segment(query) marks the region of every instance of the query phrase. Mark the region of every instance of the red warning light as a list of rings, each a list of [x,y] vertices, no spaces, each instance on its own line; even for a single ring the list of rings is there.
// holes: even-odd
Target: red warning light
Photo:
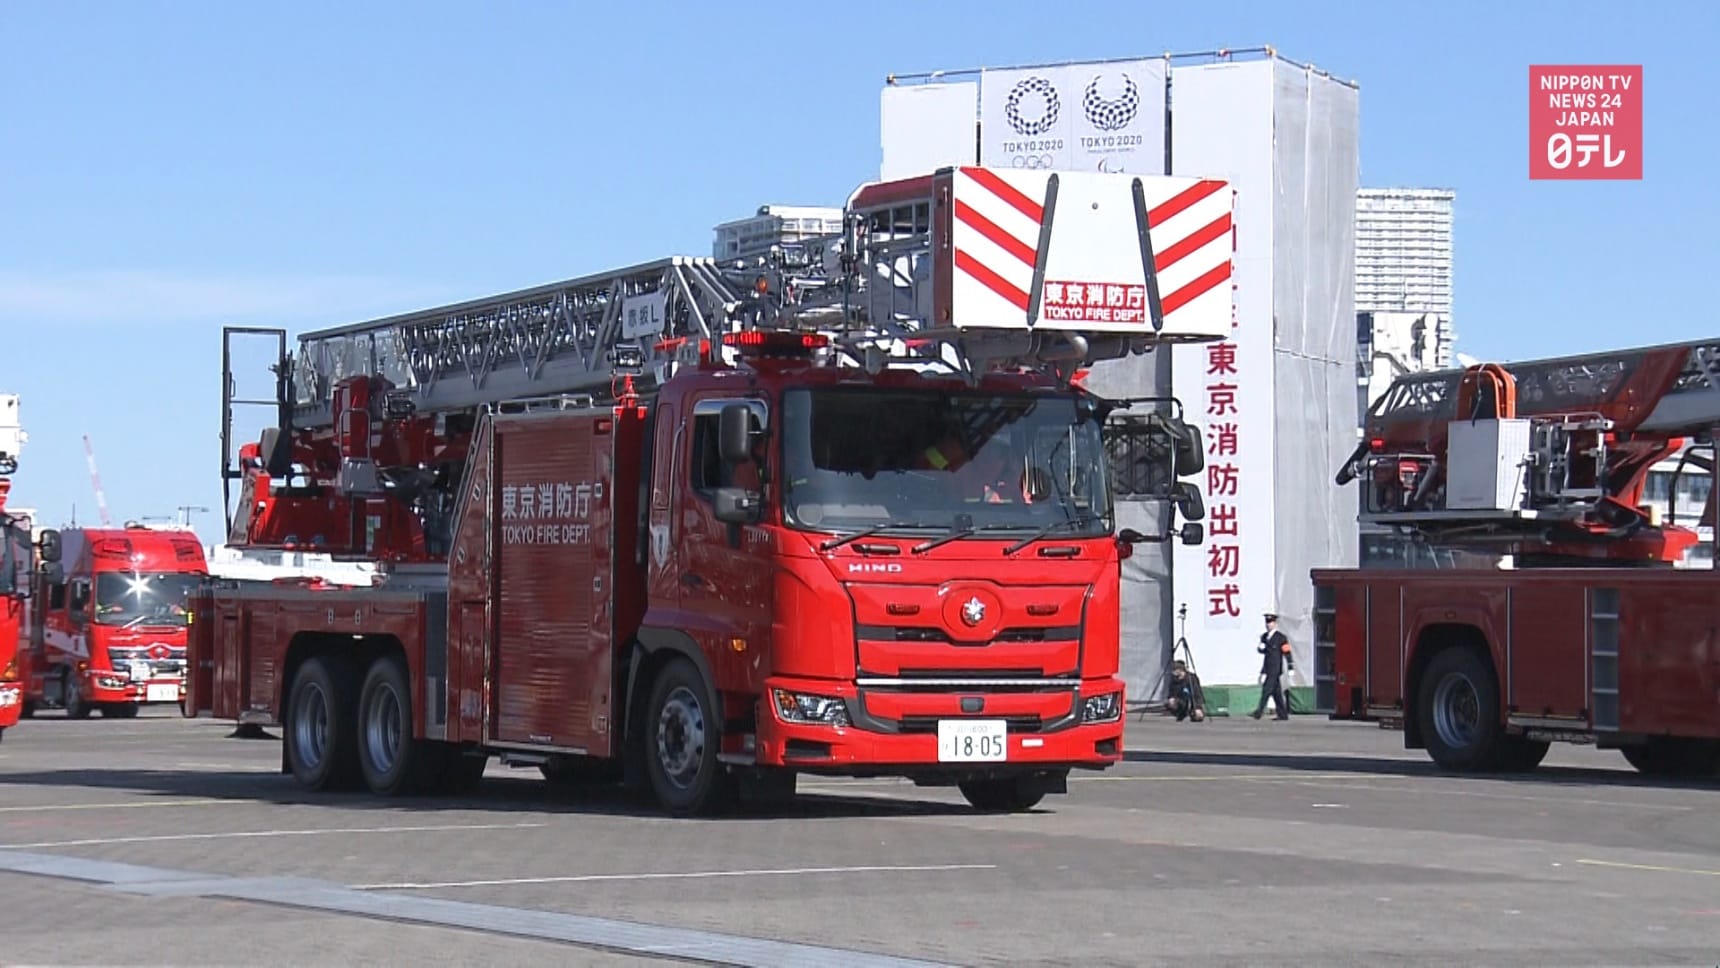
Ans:
[[[829,345],[829,339],[824,333],[770,332],[758,330],[724,334],[724,344],[741,350],[744,356],[807,356],[812,351]]]

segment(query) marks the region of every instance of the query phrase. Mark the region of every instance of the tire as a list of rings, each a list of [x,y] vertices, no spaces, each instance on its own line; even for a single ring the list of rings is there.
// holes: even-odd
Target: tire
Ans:
[[[718,760],[721,736],[720,724],[704,679],[691,661],[678,657],[665,666],[655,680],[647,703],[642,749],[648,781],[659,804],[673,816],[707,815],[721,812],[735,801],[736,779]]]
[[[1504,738],[1498,716],[1498,685],[1489,665],[1468,648],[1448,648],[1435,655],[1423,675],[1418,693],[1416,714],[1427,752],[1440,767],[1455,772],[1481,772],[1497,767]]]
[[[77,676],[68,667],[62,675],[62,702],[68,719],[86,719],[90,717],[93,705],[84,699]]]
[[[1622,747],[1621,752],[1629,763],[1639,772],[1645,775],[1675,778],[1710,778],[1720,775],[1720,742],[1676,737],[1652,737],[1643,745]]]
[[[123,719],[136,718],[139,712],[139,703],[112,703],[103,705],[100,710],[103,718],[110,718]]]
[[[1024,812],[1032,809],[1042,800],[1046,793],[1044,785],[1032,776],[1009,777],[959,781],[958,787],[963,795],[974,808],[984,813],[1005,813]]]
[[[302,786],[314,791],[351,789],[358,775],[356,712],[352,670],[349,663],[327,656],[317,656],[308,660],[299,668],[290,691],[284,731],[284,752],[291,773]]]
[[[356,741],[358,762],[366,787],[375,795],[391,797],[408,795],[430,789],[440,779],[445,763],[440,745],[413,738],[413,711],[409,684],[403,661],[393,656],[384,656],[371,664],[360,693],[356,723]]]

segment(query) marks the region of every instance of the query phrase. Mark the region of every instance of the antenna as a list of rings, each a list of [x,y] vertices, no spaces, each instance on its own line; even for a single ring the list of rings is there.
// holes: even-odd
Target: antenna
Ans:
[[[101,523],[104,528],[112,526],[97,468],[95,456],[89,435],[85,433],[83,439],[87,462],[96,499]]]

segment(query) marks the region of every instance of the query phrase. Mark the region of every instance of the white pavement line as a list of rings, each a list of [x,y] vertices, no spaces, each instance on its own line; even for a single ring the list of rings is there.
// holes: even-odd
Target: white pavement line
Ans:
[[[1669,873],[1708,876],[1720,876],[1720,870],[1697,869],[1645,864],[1618,862],[1590,859],[1580,859],[1575,862],[1580,865],[1593,866],[1663,873]]]
[[[147,801],[131,801],[95,803],[47,804],[9,806],[0,806],[0,813],[49,812],[108,809],[120,810],[164,807],[218,805],[254,806],[257,801],[238,799],[200,798],[190,799]]]
[[[1694,806],[1558,796],[1539,796],[1524,794],[1511,794],[1462,789],[1443,788],[1431,791],[1427,789],[1356,782],[1344,783],[1344,789],[1408,794],[1419,797],[1432,796],[1453,796],[1521,802],[1543,802],[1573,805],[1631,808],[1667,812],[1687,812],[1699,809]],[[1260,779],[1273,784],[1307,786],[1324,789],[1330,788],[1334,784],[1310,782],[1313,778],[1294,776],[1280,776]]]
[[[934,865],[810,867],[783,869],[750,869],[684,872],[661,872],[552,876],[440,882],[411,882],[351,885],[353,890],[381,890],[428,889],[560,883],[692,879],[886,872],[932,872],[970,870],[996,870],[997,864],[948,864]]]
[[[321,881],[286,878],[241,878],[24,851],[0,851],[0,870],[91,883],[133,895],[223,898],[355,916],[384,921],[405,922],[565,943],[584,947],[646,955],[666,955],[707,963],[778,968],[841,965],[845,968],[954,968],[930,962],[857,950],[636,922],[396,894],[363,892]]]
[[[544,823],[509,823],[505,824],[456,824],[354,828],[321,828],[174,834],[166,835],[146,835],[10,844],[0,844],[0,849],[11,850],[159,842],[331,835],[436,831],[487,830],[537,828],[548,826]]]

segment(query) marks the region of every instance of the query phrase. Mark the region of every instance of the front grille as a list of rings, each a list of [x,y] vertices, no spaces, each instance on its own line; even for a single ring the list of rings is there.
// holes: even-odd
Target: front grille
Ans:
[[[898,731],[903,734],[919,734],[936,733],[939,721],[965,718],[982,719],[992,719],[1003,718],[1007,725],[1007,732],[1011,734],[1028,734],[1041,732],[1043,725],[1042,717],[1035,715],[1019,715],[1000,717],[977,716],[973,717],[941,716],[916,716],[903,717],[898,724]]]
[[[857,629],[857,638],[862,641],[942,643],[947,644],[953,641],[942,628],[923,626],[862,626]],[[1003,628],[993,638],[993,643],[1011,643],[1071,641],[1079,639],[1080,631],[1076,626],[1059,627],[1030,627]]]

